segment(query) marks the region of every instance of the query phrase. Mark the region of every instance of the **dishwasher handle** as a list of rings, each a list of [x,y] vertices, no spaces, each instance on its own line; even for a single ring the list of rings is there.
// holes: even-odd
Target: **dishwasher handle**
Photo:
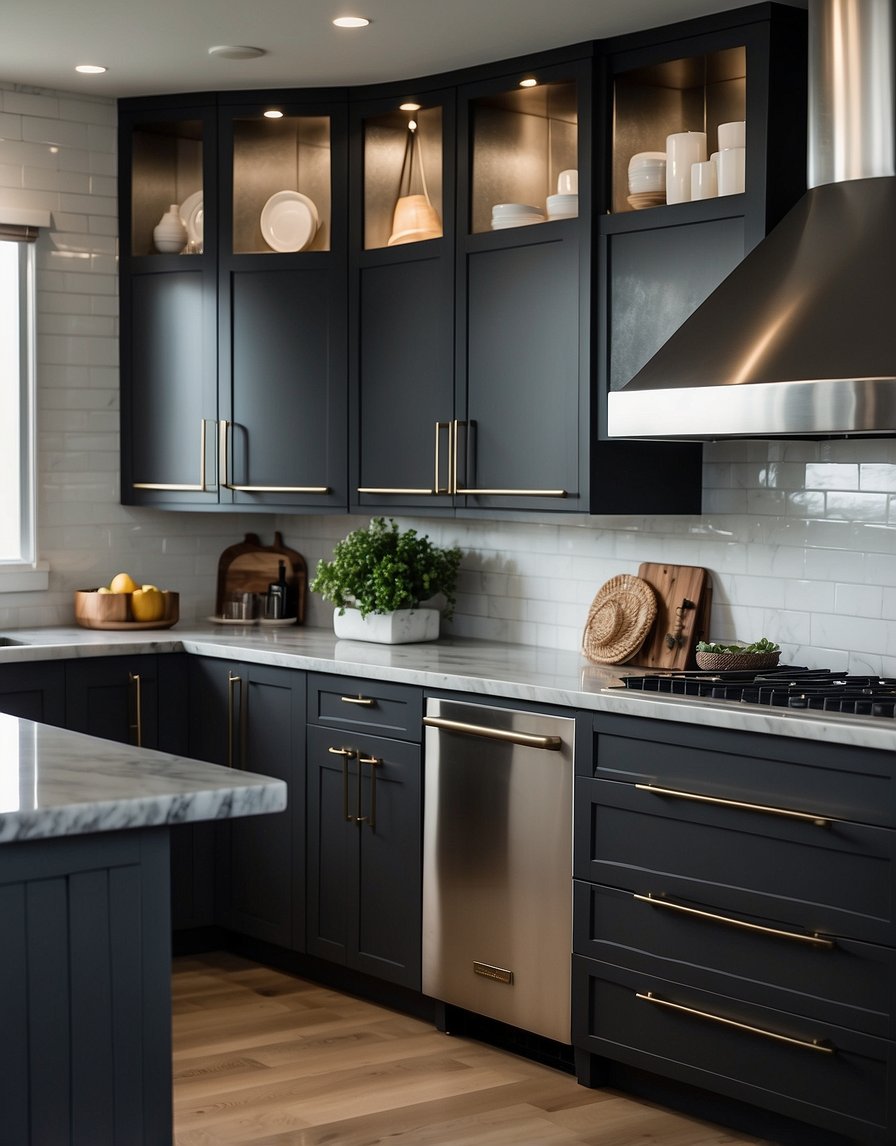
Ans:
[[[423,724],[429,727],[515,744],[531,748],[553,751],[560,750],[562,746],[562,740],[559,736],[531,734],[517,731],[499,729],[428,715],[423,717]]]

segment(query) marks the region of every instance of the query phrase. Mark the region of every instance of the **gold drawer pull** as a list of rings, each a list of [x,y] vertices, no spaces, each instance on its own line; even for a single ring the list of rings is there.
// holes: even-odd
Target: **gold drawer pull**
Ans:
[[[397,487],[358,487],[356,491],[360,494],[395,495],[423,495],[430,496],[437,492],[430,488],[425,489],[421,488]]]
[[[820,827],[830,827],[831,819],[819,815],[774,807],[739,801],[662,787],[654,784],[635,783],[634,788],[663,796],[682,799],[725,807],[762,813],[811,823]]]
[[[359,706],[370,707],[374,705],[375,703],[374,699],[363,696],[359,694],[357,697],[341,696],[341,700],[342,702]]]
[[[142,747],[143,734],[142,723],[142,682],[140,674],[129,672],[129,681],[133,685],[134,701],[134,722],[130,727],[134,737],[133,743],[137,746]]]
[[[501,496],[530,496],[563,498],[568,496],[567,491],[563,489],[508,488],[459,488],[454,491],[458,495]]]
[[[355,755],[354,750],[350,749],[331,747],[327,748],[328,753],[344,757],[351,757]]]
[[[206,429],[207,419],[200,419],[199,472],[199,484],[162,483],[132,482],[132,488],[137,489],[161,491],[206,493],[213,491],[207,482],[206,453],[207,434]]]
[[[813,934],[806,934],[769,927],[698,909],[655,896],[650,893],[644,894],[634,893],[634,899],[651,905],[705,920],[761,934],[768,937],[779,938],[805,944],[819,949],[830,950],[836,946],[833,940]]]
[[[649,1002],[657,1006],[706,1020],[800,1048],[830,1055],[835,1054],[835,1047],[824,1040],[810,1040],[800,1039],[763,1028],[744,1023],[663,999],[649,992],[636,992],[636,998]]]
[[[562,749],[562,740],[559,736],[534,734],[477,725],[440,717],[424,716],[423,721],[424,726],[465,734],[536,749],[553,751]]]

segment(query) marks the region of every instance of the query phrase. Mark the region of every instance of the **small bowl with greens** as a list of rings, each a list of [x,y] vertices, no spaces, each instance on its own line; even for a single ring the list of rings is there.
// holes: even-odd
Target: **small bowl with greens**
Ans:
[[[764,637],[750,644],[735,643],[699,642],[696,647],[696,661],[699,668],[712,671],[754,670],[770,669],[778,665],[781,653],[779,645]]]

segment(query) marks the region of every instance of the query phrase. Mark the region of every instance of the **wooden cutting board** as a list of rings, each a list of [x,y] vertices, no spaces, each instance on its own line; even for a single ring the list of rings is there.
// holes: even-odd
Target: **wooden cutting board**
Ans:
[[[642,563],[637,574],[654,589],[657,601],[657,617],[640,650],[628,664],[655,669],[680,670],[696,667],[695,648],[697,642],[708,638],[712,590],[711,579],[706,568],[655,563]]]
[[[307,575],[306,561],[298,552],[285,546],[280,532],[275,532],[273,546],[263,546],[256,534],[246,533],[244,541],[229,547],[219,557],[216,602],[216,615],[221,615],[224,600],[229,592],[249,592],[265,594],[270,583],[278,581],[279,561],[285,561],[289,600],[297,605],[297,624],[304,622]]]

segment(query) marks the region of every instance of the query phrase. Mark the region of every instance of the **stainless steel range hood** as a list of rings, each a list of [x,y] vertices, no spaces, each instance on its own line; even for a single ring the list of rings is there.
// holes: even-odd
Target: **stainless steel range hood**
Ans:
[[[610,437],[686,439],[896,434],[896,109],[894,102],[894,20],[892,0],[809,0],[809,119],[808,192],[624,388],[609,394],[608,427]]]

